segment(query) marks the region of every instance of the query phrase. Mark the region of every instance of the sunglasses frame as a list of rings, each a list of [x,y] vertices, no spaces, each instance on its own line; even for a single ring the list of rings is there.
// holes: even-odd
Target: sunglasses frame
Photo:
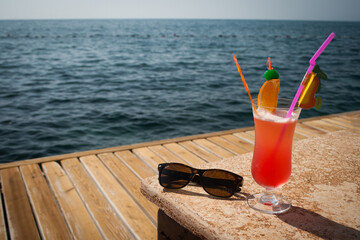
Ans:
[[[158,177],[160,185],[165,188],[170,189],[180,189],[186,186],[191,182],[193,182],[197,183],[202,186],[205,191],[209,194],[213,196],[225,198],[229,198],[235,194],[235,192],[240,192],[243,185],[243,177],[232,172],[226,170],[220,169],[200,169],[194,168],[185,164],[172,162],[170,163],[162,163],[158,165],[158,169],[159,173]],[[222,196],[214,195],[214,194],[207,191],[202,182],[202,178],[203,174],[207,171],[215,171],[213,170],[224,172],[233,175],[235,179],[235,187],[229,196]],[[164,168],[170,165],[177,165],[189,168],[189,170],[190,168],[192,173],[190,178],[187,182],[187,183],[182,186],[178,187],[170,187],[164,186],[161,180],[161,175]]]

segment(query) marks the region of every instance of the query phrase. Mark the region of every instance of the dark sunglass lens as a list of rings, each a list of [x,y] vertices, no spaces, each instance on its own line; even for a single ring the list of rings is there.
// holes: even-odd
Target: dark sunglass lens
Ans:
[[[160,184],[164,187],[167,188],[181,188],[188,184],[191,179],[192,173],[191,168],[188,167],[183,165],[177,164],[170,164],[168,165],[167,165],[163,168],[159,177]]]
[[[233,195],[236,189],[236,179],[234,175],[228,172],[220,170],[209,170],[205,171],[201,178],[202,184],[205,190],[210,194],[221,197],[229,197]]]

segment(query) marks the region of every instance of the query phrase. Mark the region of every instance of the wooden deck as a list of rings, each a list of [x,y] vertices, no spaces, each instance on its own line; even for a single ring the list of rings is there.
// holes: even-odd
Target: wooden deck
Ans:
[[[157,207],[142,196],[140,192],[141,179],[157,175],[157,163],[173,161],[186,163],[194,166],[253,151],[254,135],[254,127],[239,129],[212,133],[117,147],[15,162],[0,165],[1,184],[0,213],[0,239],[138,239],[157,239]],[[360,111],[299,120],[294,139],[304,139],[344,129],[349,129],[360,134]]]

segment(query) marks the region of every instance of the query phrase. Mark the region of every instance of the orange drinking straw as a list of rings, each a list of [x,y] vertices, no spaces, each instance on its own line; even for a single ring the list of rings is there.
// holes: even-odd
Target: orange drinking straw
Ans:
[[[242,80],[244,86],[247,92],[249,97],[252,104],[254,105],[253,99],[252,98],[247,84],[243,75],[241,71],[241,69],[236,58],[234,54],[233,53],[233,57],[237,67],[239,73]],[[256,108],[255,111],[256,113]]]
[[[270,71],[272,69],[271,66],[271,61],[270,57],[268,57],[267,66],[267,67]]]

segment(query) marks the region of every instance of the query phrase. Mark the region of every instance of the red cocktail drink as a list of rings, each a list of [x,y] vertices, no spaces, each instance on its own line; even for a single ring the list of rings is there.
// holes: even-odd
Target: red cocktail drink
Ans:
[[[300,114],[301,108],[296,107],[289,118],[286,117],[291,103],[291,99],[278,99],[276,108],[253,105],[253,112],[255,124],[255,146],[253,156],[251,169],[253,178],[258,184],[266,189],[265,193],[254,194],[251,198],[248,198],[248,204],[255,209],[267,213],[281,213],[287,211],[291,206],[290,201],[280,195],[271,193],[275,188],[279,188],[286,184],[290,177],[291,173],[291,161],[293,137],[297,120]]]
[[[254,115],[255,127],[255,146],[252,164],[252,176],[257,183],[263,187],[269,190],[283,186],[289,179],[291,174],[291,157],[293,136],[296,124],[296,120],[289,119],[284,121],[279,122],[270,115],[267,117],[256,114]]]

